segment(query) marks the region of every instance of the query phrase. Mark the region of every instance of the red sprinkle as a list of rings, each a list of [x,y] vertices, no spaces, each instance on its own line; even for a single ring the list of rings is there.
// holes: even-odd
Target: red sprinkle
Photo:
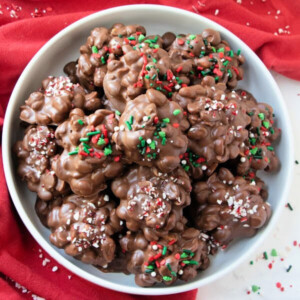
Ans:
[[[276,285],[277,288],[281,288],[281,283],[279,282],[277,282]]]
[[[269,263],[268,268],[271,269],[272,269],[272,265],[273,267],[272,263]]]
[[[184,68],[181,66],[179,66],[176,70],[177,74],[178,73]]]
[[[156,260],[159,259],[162,255],[162,253],[160,252],[154,256],[155,261]]]
[[[173,123],[173,127],[175,128],[179,128],[180,125],[177,123]]]
[[[175,258],[179,260],[180,259],[180,255],[181,254],[177,253],[175,254]]]
[[[293,243],[294,246],[297,246],[297,242],[296,239]]]
[[[184,45],[185,44],[184,40],[178,39],[178,44],[180,45]]]
[[[81,151],[78,153],[83,156],[87,157],[89,155],[85,152]]]
[[[167,243],[169,244],[167,245],[173,245],[173,244],[177,242],[175,241],[177,240],[173,239]]]

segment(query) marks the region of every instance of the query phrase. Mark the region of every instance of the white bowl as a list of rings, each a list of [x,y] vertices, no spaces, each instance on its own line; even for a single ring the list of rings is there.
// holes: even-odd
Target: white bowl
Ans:
[[[190,12],[165,6],[151,5],[133,5],[113,8],[93,14],[78,21],[61,31],[42,47],[29,63],[18,80],[10,99],[5,118],[3,133],[3,159],[6,178],[9,190],[15,206],[26,227],[41,246],[55,259],[62,265],[79,276],[98,285],[118,291],[135,294],[150,295],[159,295],[177,293],[197,288],[220,278],[244,261],[265,238],[278,220],[281,209],[284,205],[291,180],[293,161],[293,146],[291,129],[285,104],[278,87],[271,75],[264,65],[248,46],[226,29],[212,21],[201,16]],[[48,240],[49,230],[42,226],[34,210],[35,194],[29,192],[25,184],[17,178],[13,163],[12,146],[22,135],[18,127],[19,106],[28,98],[29,94],[39,88],[42,79],[50,75],[63,75],[63,66],[68,62],[77,58],[79,54],[79,48],[85,41],[92,28],[99,26],[109,26],[117,22],[129,24],[134,23],[144,25],[149,34],[162,34],[167,31],[173,31],[179,33],[199,33],[206,28],[213,28],[221,32],[223,38],[227,40],[235,50],[240,49],[246,58],[245,71],[245,79],[238,85],[253,93],[258,100],[272,105],[276,114],[277,124],[283,131],[281,140],[276,150],[282,164],[280,172],[264,176],[269,186],[269,200],[273,209],[273,214],[268,225],[253,238],[245,239],[231,245],[228,251],[220,251],[212,261],[211,265],[205,272],[201,273],[193,280],[187,283],[179,281],[171,287],[160,286],[149,288],[142,288],[135,285],[133,275],[127,276],[120,273],[102,273],[93,266],[84,264],[64,254],[63,250],[56,249]]]

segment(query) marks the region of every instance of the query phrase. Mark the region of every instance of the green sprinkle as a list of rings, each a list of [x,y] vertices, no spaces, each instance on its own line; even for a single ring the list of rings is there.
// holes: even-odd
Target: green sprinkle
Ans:
[[[268,255],[266,251],[263,253],[264,259],[268,260],[266,259],[268,259]]]
[[[72,151],[67,154],[69,155],[73,155],[78,154],[78,151]]]
[[[219,48],[217,51],[218,53],[223,52],[223,54],[225,50],[222,46],[222,48]]]
[[[271,127],[269,130],[271,133],[272,134],[274,134],[274,129]]]
[[[150,77],[148,74],[146,75],[145,76],[146,79],[150,79]]]
[[[173,111],[173,115],[176,116],[180,114],[181,112],[181,110],[180,109],[176,109]]]
[[[251,289],[252,287],[252,292],[254,292],[254,293],[258,291],[260,288],[260,287],[256,285],[252,285]]]
[[[154,266],[153,265],[149,265],[145,268],[153,270],[154,268]]]
[[[117,110],[115,112],[119,117],[121,114],[121,112]]]
[[[254,114],[254,112],[252,110],[251,112],[247,112],[247,113],[249,116],[253,116]]]
[[[299,164],[298,160],[295,160],[295,164],[299,165],[297,164]]]
[[[162,143],[160,144],[165,145],[166,145],[166,138],[164,138],[166,137],[162,138]]]
[[[214,53],[216,53],[216,48],[212,46],[213,47],[211,47]]]
[[[249,141],[250,139],[250,144],[253,145],[257,144],[256,143],[256,139],[254,138],[250,138]]]
[[[185,164],[184,169],[187,173],[188,172],[190,168],[190,166],[186,165]]]
[[[86,152],[88,154],[91,152],[86,148],[85,147],[83,148],[84,152]]]
[[[119,38],[123,38],[123,35],[119,34],[118,36]]]
[[[234,53],[233,50],[230,50],[229,53],[230,57],[234,57]]]
[[[267,130],[270,126],[270,125],[268,121],[263,121],[263,125]]]
[[[136,46],[131,47],[135,50],[136,50]]]
[[[92,52],[94,53],[98,53],[98,48],[96,46],[92,46]]]
[[[192,34],[190,36],[189,34],[189,39],[192,40],[194,40],[196,37],[196,35]]]
[[[172,271],[171,273],[174,277],[177,276],[176,272]]]
[[[271,252],[271,256],[276,257],[277,255],[277,251],[274,249],[272,249]]]
[[[155,141],[152,141],[149,145],[149,147],[153,150],[157,149],[156,148],[156,146]]]
[[[151,269],[147,269],[146,268],[145,273],[151,273],[153,271]]]
[[[271,151],[274,151],[274,148],[272,146],[268,146],[267,149]]]
[[[107,156],[112,154],[112,149],[111,149],[107,147],[104,149],[104,155]]]
[[[258,116],[262,121],[263,119],[264,121],[265,117],[264,113],[259,113]]]
[[[80,118],[77,122],[81,125],[84,125],[84,123]]]
[[[292,267],[292,265],[290,265],[286,271],[289,272],[290,272],[290,271]]]
[[[183,252],[189,254],[193,253],[191,250],[187,249],[183,249]]]
[[[167,276],[163,276],[163,280],[166,281],[170,281],[173,279],[171,277]]]
[[[239,48],[237,51],[237,52],[238,57],[241,53],[241,50]]]
[[[105,59],[102,55],[101,60],[101,61],[104,65],[106,63]]]
[[[186,258],[190,256],[186,253],[182,253],[180,257],[181,258]]]
[[[172,271],[171,265],[168,263],[166,264],[168,269],[171,271]]]
[[[260,129],[261,128],[257,127],[257,133],[259,137],[260,135]]]
[[[287,203],[287,207],[292,211],[293,211],[293,208],[290,203]]]
[[[128,40],[135,40],[135,37],[134,36],[130,36],[129,38],[128,36]]]
[[[153,81],[157,76],[157,74],[154,74],[151,78]]]
[[[98,131],[89,132],[85,135],[90,136],[96,135],[101,133],[101,131],[100,130],[96,130]]]
[[[138,38],[138,42],[141,43],[145,38],[146,37],[142,34],[140,34]]]
[[[257,153],[258,149],[256,146],[255,148],[251,149],[250,152],[253,156],[254,155]]]
[[[88,149],[89,149],[91,148],[92,147],[84,142],[82,142],[83,146]]]
[[[226,66],[228,65],[229,61],[227,59],[224,63],[223,61],[223,65]]]
[[[154,58],[152,58],[153,63],[157,63],[157,60]]]
[[[250,265],[253,265],[253,261],[250,261]]]
[[[188,261],[183,261],[184,264],[189,265],[198,265],[198,262],[194,260],[190,260]]]
[[[166,255],[167,251],[167,246],[164,246],[162,251],[162,255]],[[168,265],[168,264],[167,263],[167,265]],[[170,270],[171,270],[171,269],[170,268]]]
[[[127,121],[125,121],[125,123],[128,129],[131,130],[132,130],[132,128],[131,124]]]
[[[164,118],[163,121],[165,123],[170,123],[170,119],[168,118]]]
[[[98,139],[97,145],[104,145],[105,144],[105,140],[103,138],[99,138],[99,141]]]
[[[227,70],[227,71],[229,75],[229,78],[232,78],[232,73],[230,69]]]
[[[84,142],[89,141],[89,138],[87,137],[85,138],[80,138],[80,142]]]
[[[157,134],[162,138],[164,138],[166,135],[167,134],[163,131],[161,131]]]
[[[134,118],[132,114],[129,119],[129,122],[132,126]]]

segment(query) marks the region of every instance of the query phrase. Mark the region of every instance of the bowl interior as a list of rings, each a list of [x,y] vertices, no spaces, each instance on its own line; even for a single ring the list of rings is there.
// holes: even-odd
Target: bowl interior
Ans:
[[[264,238],[278,217],[279,211],[283,204],[288,185],[292,163],[292,140],[290,127],[285,107],[278,88],[270,74],[252,51],[242,42],[227,30],[213,22],[198,15],[177,9],[162,6],[142,5],[116,8],[94,14],[83,19],[70,26],[52,39],[40,50],[25,70],[19,80],[11,97],[5,120],[3,139],[3,149],[6,177],[12,198],[22,219],[32,234],[46,251],[63,265],[79,275],[97,284],[120,291],[138,294],[167,294],[180,292],[201,286],[221,276],[233,268],[246,257]],[[49,231],[42,226],[34,211],[35,195],[27,190],[26,184],[22,183],[16,176],[11,148],[15,141],[22,138],[22,131],[15,129],[19,121],[19,106],[28,98],[29,94],[40,87],[40,81],[49,75],[63,75],[63,66],[71,60],[78,58],[80,46],[84,43],[92,28],[99,26],[109,26],[118,22],[129,24],[135,23],[144,25],[148,34],[162,34],[167,31],[172,31],[176,33],[198,33],[209,27],[221,31],[223,38],[229,41],[234,50],[240,49],[246,58],[245,71],[245,79],[238,85],[253,93],[259,101],[271,104],[277,117],[277,124],[283,131],[281,141],[276,148],[277,153],[280,158],[282,165],[280,172],[273,175],[263,176],[269,187],[269,200],[273,209],[273,215],[268,226],[259,232],[255,237],[232,244],[227,251],[220,251],[212,261],[211,266],[204,272],[199,274],[193,281],[186,283],[179,281],[173,287],[157,287],[144,289],[135,285],[134,277],[116,273],[105,274],[90,265],[86,265],[64,254],[64,251],[54,248],[48,240]]]

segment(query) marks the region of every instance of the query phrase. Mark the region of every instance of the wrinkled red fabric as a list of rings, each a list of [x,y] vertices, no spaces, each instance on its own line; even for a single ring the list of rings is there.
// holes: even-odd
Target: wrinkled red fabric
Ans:
[[[247,43],[260,57],[267,67],[291,78],[300,80],[300,22],[298,17],[300,12],[300,2],[293,0],[207,0],[191,1],[187,0],[175,1],[166,0],[156,1],[109,0],[103,1],[95,0],[75,1],[69,0],[59,1],[55,0],[41,1],[28,0],[16,1],[1,4],[0,13],[0,128],[2,128],[5,110],[12,90],[23,69],[41,46],[62,29],[78,19],[97,11],[116,6],[128,4],[159,4],[177,7],[198,13],[215,21],[226,27]],[[138,299],[142,297],[119,293],[92,284],[70,273],[51,258],[41,249],[25,228],[16,213],[10,200],[6,187],[1,154],[0,163],[0,299],[31,299],[35,295],[48,299]],[[196,290],[186,293],[163,297],[164,299],[183,300],[190,300],[196,297]],[[45,258],[51,260],[45,266],[41,266]],[[58,265],[58,269],[55,273],[51,269]],[[143,297],[143,299],[148,299],[156,297]]]

